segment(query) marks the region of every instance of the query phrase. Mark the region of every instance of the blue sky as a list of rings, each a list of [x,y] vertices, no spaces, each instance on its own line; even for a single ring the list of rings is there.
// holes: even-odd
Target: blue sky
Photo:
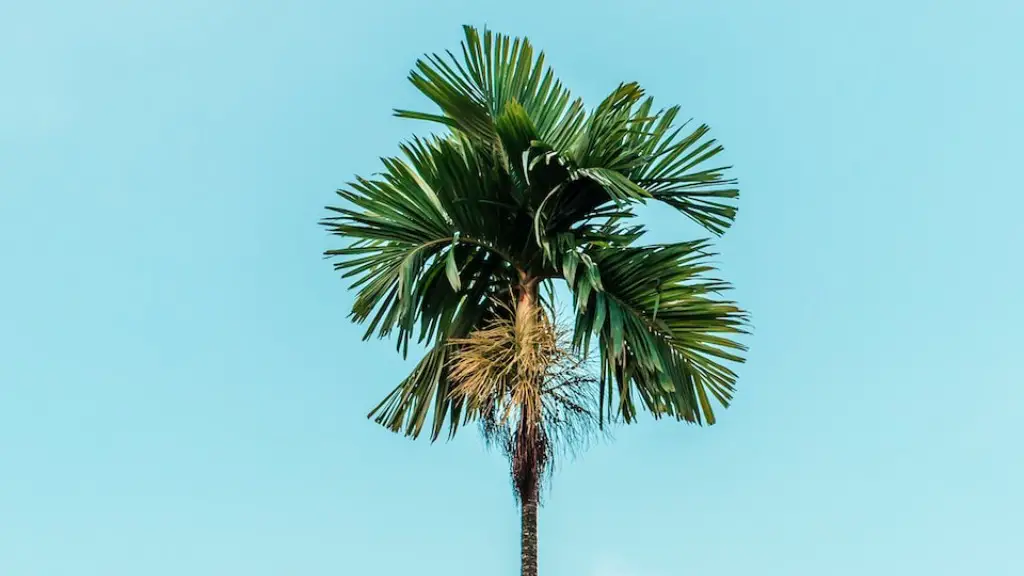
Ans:
[[[1024,532],[1023,379],[1013,365],[1023,319],[1020,157],[1024,4],[1010,0],[963,2],[793,2],[548,1],[202,2],[39,2],[0,4],[0,257],[0,574],[7,576],[161,576],[399,574],[450,576],[518,573],[518,518],[501,458],[484,452],[473,430],[448,445],[406,441],[374,426],[363,416],[407,370],[388,342],[363,343],[345,317],[352,298],[319,254],[332,243],[315,224],[336,190],[355,174],[368,174],[420,125],[390,118],[390,108],[424,105],[404,77],[419,53],[457,47],[463,22],[532,37],[573,90],[594,102],[622,80],[638,80],[659,100],[712,125],[744,189],[739,220],[720,245],[722,267],[757,326],[735,403],[710,430],[646,420],[560,468],[540,520],[542,572],[565,576],[1023,574],[1019,541]],[[649,219],[656,240],[691,238],[701,233],[674,214],[657,212]]]

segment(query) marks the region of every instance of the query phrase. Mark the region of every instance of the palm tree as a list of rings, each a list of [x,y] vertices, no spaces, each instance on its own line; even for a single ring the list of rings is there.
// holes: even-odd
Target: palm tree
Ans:
[[[413,438],[426,431],[432,441],[477,421],[508,450],[522,513],[522,575],[537,575],[536,526],[541,474],[547,469],[554,438],[591,414],[585,399],[592,393],[599,426],[613,418],[631,424],[642,407],[652,415],[701,424],[715,422],[711,398],[727,407],[737,378],[727,364],[743,361],[744,346],[734,339],[745,330],[747,314],[720,295],[731,287],[713,276],[707,239],[645,246],[634,209],[653,200],[673,207],[712,234],[722,234],[735,219],[738,191],[726,168],[709,164],[722,150],[703,125],[676,124],[679,107],[658,110],[637,83],[620,84],[590,112],[568,92],[528,41],[466,27],[460,55],[429,55],[418,61],[409,79],[439,110],[431,113],[397,110],[397,116],[440,124],[440,133],[401,144],[402,157],[385,158],[381,175],[357,179],[337,194],[345,201],[322,223],[348,243],[326,253],[357,291],[351,318],[368,326],[364,338],[394,336],[400,354],[407,355],[413,337],[427,349],[411,373],[369,414],[376,422]],[[563,346],[553,314],[556,282],[571,293],[571,330]],[[566,357],[595,358],[596,376],[590,379]]]

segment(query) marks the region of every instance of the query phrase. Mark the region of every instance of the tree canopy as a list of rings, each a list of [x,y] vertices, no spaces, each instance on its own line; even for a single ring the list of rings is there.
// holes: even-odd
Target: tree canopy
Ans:
[[[397,116],[441,124],[441,134],[413,138],[400,146],[401,154],[383,159],[381,174],[357,178],[338,193],[342,201],[322,223],[346,244],[327,253],[357,292],[351,318],[366,325],[365,337],[394,337],[400,354],[407,354],[413,339],[427,348],[414,370],[369,414],[380,424],[408,436],[454,434],[461,424],[482,418],[481,410],[452,393],[453,343],[492,325],[510,310],[516,288],[544,289],[544,303],[552,305],[554,282],[563,282],[573,297],[571,343],[576,354],[595,354],[600,416],[633,421],[642,407],[656,417],[666,416],[699,424],[715,422],[713,403],[729,405],[737,376],[728,365],[743,361],[744,346],[735,339],[747,326],[748,314],[723,296],[731,286],[715,277],[710,239],[646,245],[634,208],[655,201],[672,207],[714,235],[722,234],[736,218],[737,185],[717,159],[722,150],[705,125],[680,121],[680,107],[657,108],[637,83],[620,84],[592,110],[571,95],[528,41],[466,27],[460,53],[431,54],[417,61],[409,79],[437,108],[429,112],[396,110]]]

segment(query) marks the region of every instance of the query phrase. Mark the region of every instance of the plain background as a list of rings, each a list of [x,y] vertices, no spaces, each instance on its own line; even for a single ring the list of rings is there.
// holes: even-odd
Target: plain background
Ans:
[[[458,47],[463,22],[531,37],[571,87],[593,105],[620,81],[638,80],[664,105],[683,104],[685,115],[711,124],[742,182],[740,219],[720,245],[719,263],[756,323],[736,402],[710,430],[646,420],[560,468],[540,520],[542,572],[567,576],[1024,574],[1024,472],[1021,374],[1021,160],[1024,3],[1011,0],[884,2],[469,1],[277,2],[180,1],[6,2],[0,9],[0,574],[7,576],[517,575],[518,520],[502,459],[483,450],[473,430],[449,444],[406,441],[367,422],[363,416],[408,370],[388,342],[364,342],[345,318],[352,298],[319,253],[335,245],[316,224],[336,189],[357,174],[372,174],[402,139],[428,127],[390,117],[391,107],[427,107],[404,78],[419,54]],[[701,235],[678,215],[657,210],[649,221],[659,241]]]

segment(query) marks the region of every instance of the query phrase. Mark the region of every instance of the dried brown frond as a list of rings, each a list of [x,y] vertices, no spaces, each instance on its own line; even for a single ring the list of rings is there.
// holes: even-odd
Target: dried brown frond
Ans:
[[[484,328],[451,343],[456,347],[450,365],[450,376],[453,383],[452,394],[464,400],[469,417],[480,421],[486,442],[502,450],[509,458],[516,495],[539,487],[544,476],[550,474],[555,456],[563,452],[573,453],[587,444],[597,431],[596,381],[586,368],[585,360],[572,352],[570,332],[556,324],[537,306],[525,311],[522,305],[498,303],[504,312]]]

